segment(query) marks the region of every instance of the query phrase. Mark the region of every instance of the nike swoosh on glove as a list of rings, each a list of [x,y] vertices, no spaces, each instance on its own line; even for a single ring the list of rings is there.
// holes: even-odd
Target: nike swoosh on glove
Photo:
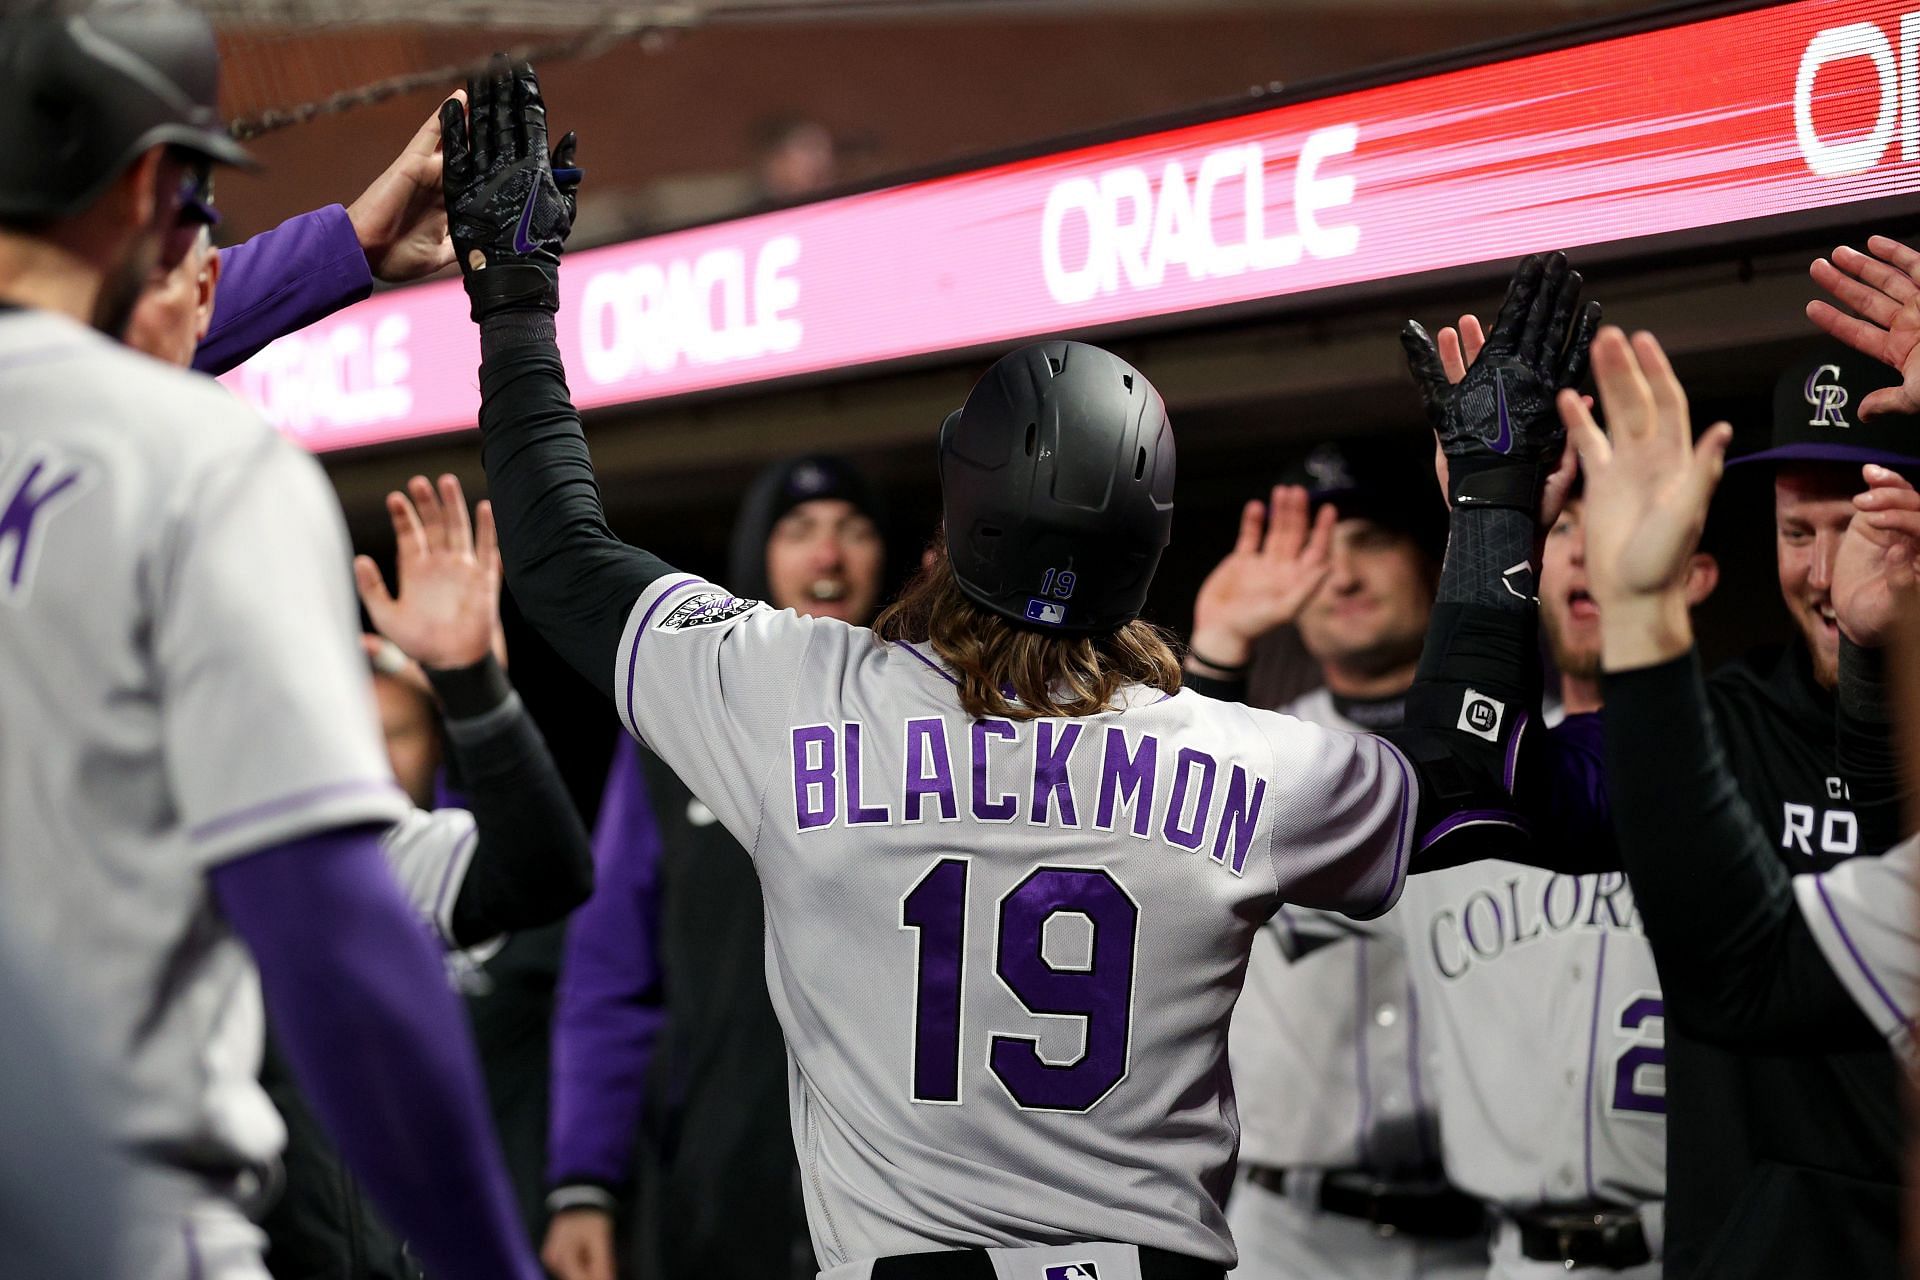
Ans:
[[[441,106],[444,165],[443,182],[451,236],[473,305],[474,318],[508,307],[559,308],[558,263],[575,216],[581,171],[572,165],[576,138],[571,132],[549,153],[546,112],[537,76],[531,66],[497,60],[487,74],[469,81],[467,107],[452,98]]]
[[[1561,458],[1565,432],[1554,403],[1558,390],[1577,384],[1584,375],[1589,347],[1602,315],[1599,303],[1578,304],[1583,279],[1558,252],[1522,260],[1482,351],[1458,385],[1449,383],[1433,340],[1422,326],[1410,320],[1402,331],[1402,343],[1432,425],[1447,457],[1453,500],[1471,505],[1502,505],[1531,509],[1538,497],[1538,486]],[[1490,479],[1493,472],[1505,473],[1498,482]]]

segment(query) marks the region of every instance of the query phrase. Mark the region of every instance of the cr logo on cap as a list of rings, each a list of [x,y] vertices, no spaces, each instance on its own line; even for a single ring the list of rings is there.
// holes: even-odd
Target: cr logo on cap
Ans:
[[[1849,402],[1849,394],[1845,386],[1839,382],[1840,371],[1837,365],[1825,364],[1817,367],[1809,376],[1804,387],[1804,398],[1815,410],[1808,422],[1809,427],[1835,426],[1844,428],[1850,426],[1842,411]],[[1823,383],[1822,376],[1827,374],[1832,380]]]

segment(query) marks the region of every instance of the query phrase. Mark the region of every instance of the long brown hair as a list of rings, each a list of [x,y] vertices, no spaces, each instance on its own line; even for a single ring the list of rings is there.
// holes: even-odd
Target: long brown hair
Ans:
[[[926,642],[957,675],[961,704],[969,716],[1015,719],[1086,716],[1110,709],[1116,696],[1126,686],[1141,684],[1172,694],[1181,687],[1180,666],[1167,632],[1136,618],[1111,634],[1095,637],[1054,635],[1018,627],[967,599],[954,580],[942,536],[936,538],[924,565],[895,601],[875,620],[874,631],[885,641]]]

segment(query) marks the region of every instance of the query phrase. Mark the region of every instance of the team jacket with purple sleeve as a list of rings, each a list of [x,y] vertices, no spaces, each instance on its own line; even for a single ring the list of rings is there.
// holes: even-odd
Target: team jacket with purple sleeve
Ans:
[[[274,340],[305,327],[370,295],[373,277],[344,208],[337,204],[297,216],[222,253],[221,276],[211,328],[195,355],[194,369],[217,376],[237,366]]]

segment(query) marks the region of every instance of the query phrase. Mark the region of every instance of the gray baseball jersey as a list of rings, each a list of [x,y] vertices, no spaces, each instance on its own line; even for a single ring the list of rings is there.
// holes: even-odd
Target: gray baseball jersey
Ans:
[[[1915,1040],[1915,1019],[1920,1013],[1920,877],[1920,837],[1912,837],[1892,847],[1883,856],[1851,858],[1821,874],[1796,876],[1793,885],[1804,919],[1836,974],[1867,1016],[1910,1065],[1920,1066]]]
[[[205,872],[230,858],[328,828],[395,821],[405,810],[379,740],[336,502],[319,468],[214,383],[144,358],[75,323],[40,312],[3,311],[0,318],[0,647],[0,907],[23,955],[84,1007],[93,1053],[112,1066],[121,1139],[163,1162],[211,1168],[258,1164],[279,1150],[284,1130],[255,1081],[262,1036],[258,974],[212,904]]]
[[[1256,938],[1243,992],[1232,1019],[1230,1048],[1242,1129],[1241,1160],[1275,1167],[1368,1168],[1386,1172],[1432,1166],[1439,1161],[1439,1138],[1430,1085],[1423,1077],[1418,1014],[1399,939],[1346,933],[1290,962],[1283,939],[1270,927]],[[1311,692],[1283,709],[1284,713],[1341,733],[1362,732],[1338,713],[1325,689]]]
[[[886,1255],[955,1248],[1120,1240],[1227,1263],[1234,1255],[1221,1210],[1233,1163],[1237,1124],[1226,1058],[1226,1029],[1255,930],[1283,899],[1366,916],[1386,909],[1400,892],[1417,795],[1408,764],[1390,745],[1191,694],[1128,689],[1113,711],[1074,720],[971,720],[961,711],[952,676],[922,647],[880,643],[870,631],[737,599],[693,577],[656,581],[633,607],[615,673],[619,712],[753,854],[765,896],[769,990],[789,1046],[794,1133],[815,1249],[827,1269]]]
[[[1359,929],[1404,949],[1433,1069],[1431,1088],[1439,1108],[1445,1168],[1454,1184],[1492,1202],[1517,1208],[1600,1199],[1633,1206],[1661,1201],[1665,1191],[1665,1087],[1664,1012],[1655,964],[1624,874],[1559,875],[1510,863],[1489,860],[1412,877],[1396,909],[1381,919],[1357,924],[1284,909],[1275,922],[1284,940]]]

